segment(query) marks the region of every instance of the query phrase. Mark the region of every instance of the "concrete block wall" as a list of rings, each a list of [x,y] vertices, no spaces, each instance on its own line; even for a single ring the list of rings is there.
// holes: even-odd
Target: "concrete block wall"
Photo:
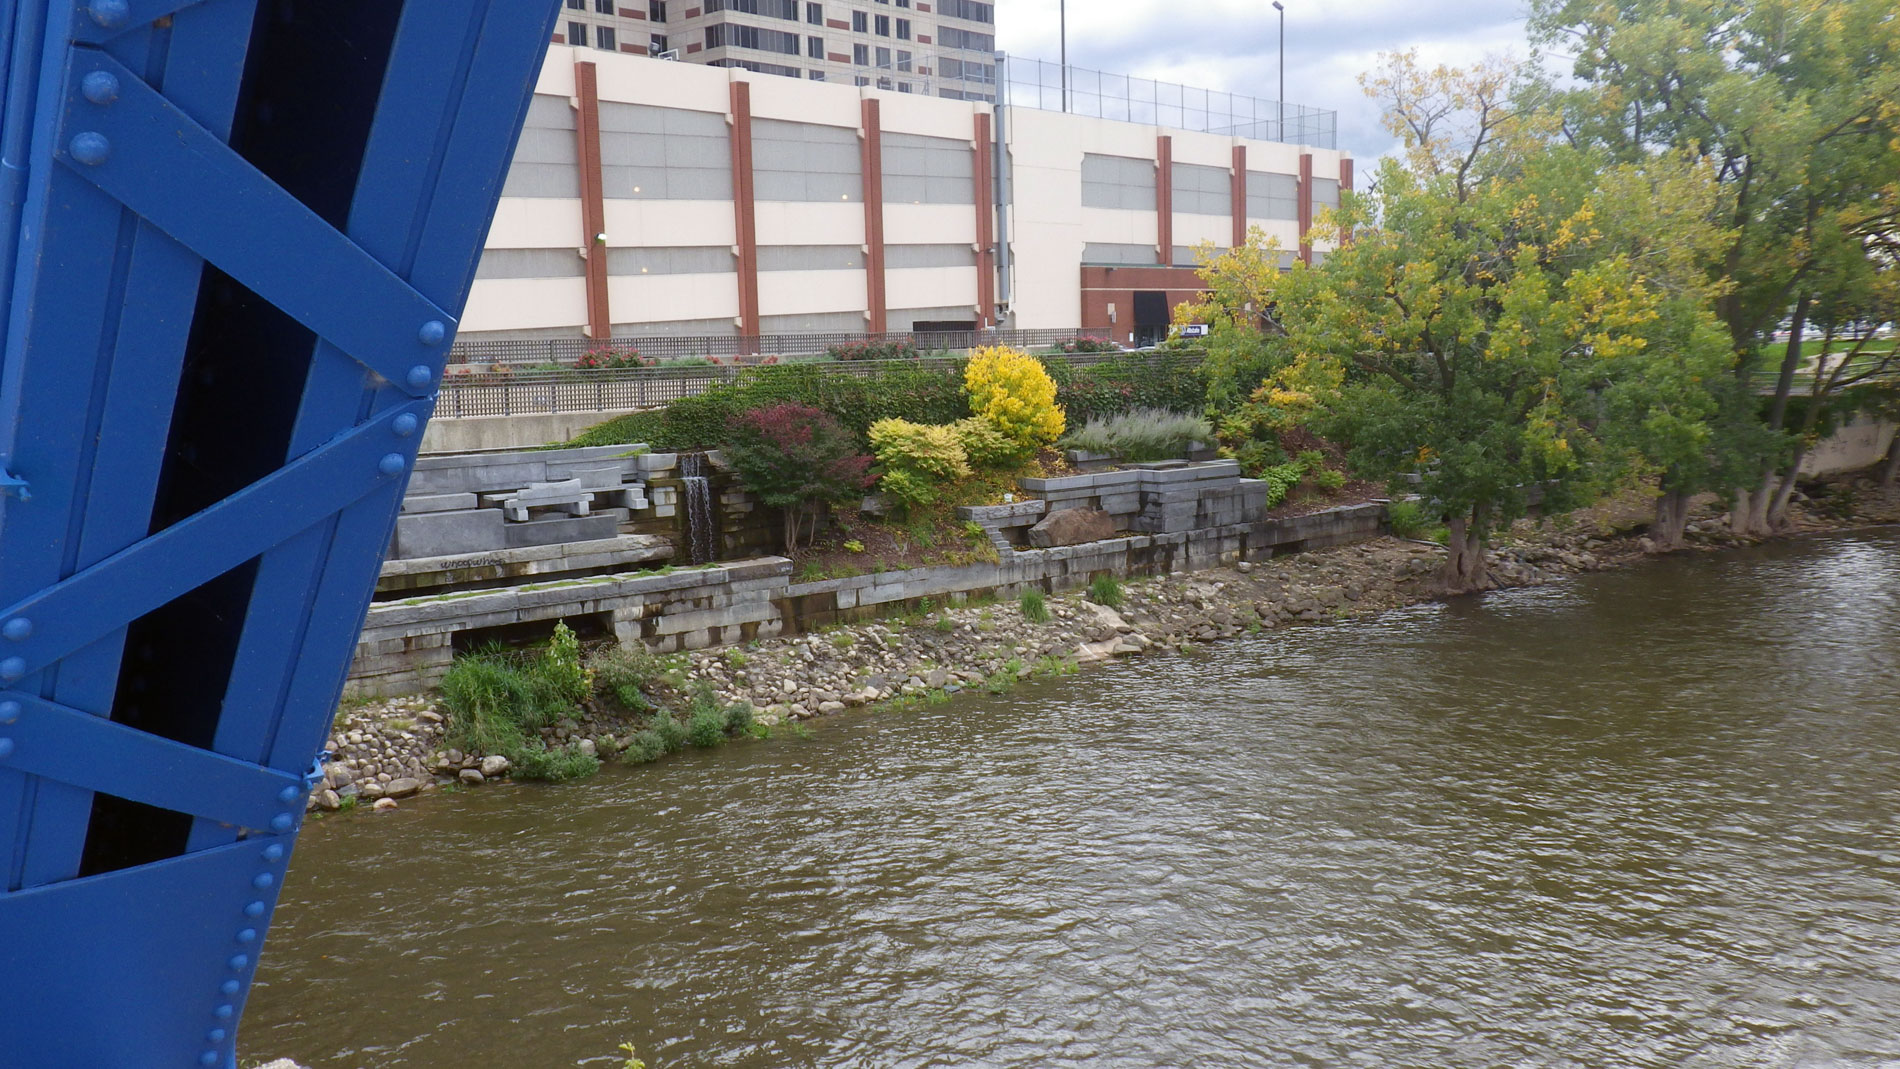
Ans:
[[[925,597],[941,602],[988,595],[1011,596],[1031,587],[1050,591],[1086,586],[1096,575],[1156,575],[1193,570],[1373,537],[1383,529],[1384,503],[1369,503],[1290,519],[1264,520],[1173,532],[1135,533],[1087,544],[1003,554],[998,562],[926,568],[794,584],[788,559],[767,557],[668,572],[623,573],[393,601],[371,606],[345,693],[379,697],[418,690],[438,682],[459,648],[478,644],[485,629],[552,628],[555,621],[592,617],[593,631],[611,631],[622,643],[637,640],[662,653],[736,643],[885,613]],[[1024,501],[1011,512],[987,516],[995,522],[1041,514]]]

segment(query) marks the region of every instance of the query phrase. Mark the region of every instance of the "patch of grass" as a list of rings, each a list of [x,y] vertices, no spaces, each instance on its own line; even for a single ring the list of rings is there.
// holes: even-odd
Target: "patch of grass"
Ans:
[[[853,647],[857,641],[856,635],[841,631],[832,635],[829,641],[836,648],[840,650],[847,650]]]
[[[647,712],[655,706],[648,693],[666,678],[669,664],[641,644],[635,642],[597,651],[589,657],[587,662],[597,694],[610,698],[624,709],[634,712]]]
[[[575,703],[564,693],[563,680],[552,678],[545,659],[492,647],[457,658],[442,681],[443,704],[449,710],[448,743],[469,752],[509,755],[527,741],[528,734],[578,710]]]
[[[511,775],[519,779],[542,780],[550,782],[563,782],[590,776],[599,770],[600,763],[597,757],[569,748],[548,748],[539,740],[532,740],[510,753]]]
[[[955,631],[957,626],[956,622],[951,618],[947,616],[938,616],[932,625],[934,629],[940,633],[949,633]]]
[[[744,652],[736,648],[726,650],[725,658],[729,666],[735,670],[742,670],[748,665],[748,659]]]
[[[692,745],[698,747],[711,747],[723,744],[727,739],[726,721],[722,711],[716,708],[695,709],[686,725],[687,741]]]
[[[1421,539],[1426,538],[1435,520],[1417,500],[1394,500],[1387,504],[1387,525],[1396,537],[1411,539]]]
[[[1051,618],[1047,603],[1047,597],[1042,591],[1031,589],[1023,592],[1020,599],[1021,610],[1025,619],[1032,623],[1038,624],[1047,623]]]
[[[1091,582],[1088,592],[1090,600],[1111,608],[1117,608],[1122,604],[1125,596],[1125,588],[1121,581],[1114,576],[1105,574],[1097,577]]]
[[[1069,659],[1053,655],[1046,655],[1038,659],[1034,667],[1034,674],[1039,677],[1055,677],[1077,674],[1080,669],[1077,663]]]
[[[404,718],[393,718],[383,722],[383,727],[390,730],[401,731],[412,730],[416,724],[412,719]]]

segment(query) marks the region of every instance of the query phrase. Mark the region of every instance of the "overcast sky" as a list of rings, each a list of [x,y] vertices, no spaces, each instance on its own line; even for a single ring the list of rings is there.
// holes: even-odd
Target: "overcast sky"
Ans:
[[[1525,60],[1529,51],[1524,34],[1525,0],[1283,0],[1286,11],[1287,101],[1339,112],[1339,147],[1366,161],[1389,152],[1397,143],[1380,128],[1378,105],[1364,95],[1356,77],[1373,66],[1379,52],[1417,47],[1425,63],[1465,64],[1498,52]],[[1271,99],[1276,97],[1278,15],[1267,0],[1067,0],[1070,65],[1169,81]],[[1058,0],[996,0],[998,47],[1012,55],[1056,61],[1058,54]]]

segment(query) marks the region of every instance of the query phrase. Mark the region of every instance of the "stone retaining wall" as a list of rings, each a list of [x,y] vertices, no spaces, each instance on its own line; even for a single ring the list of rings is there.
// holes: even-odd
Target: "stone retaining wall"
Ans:
[[[1178,532],[1141,533],[1075,546],[1002,553],[999,562],[887,572],[811,583],[792,583],[790,560],[774,556],[687,569],[606,575],[377,603],[369,611],[345,693],[373,697],[413,692],[437,683],[459,649],[478,644],[482,635],[553,626],[558,619],[595,633],[610,631],[622,642],[638,640],[659,652],[727,645],[879,614],[923,598],[949,603],[987,595],[1008,596],[1032,587],[1048,591],[1081,587],[1099,575],[1154,575],[1194,570],[1374,537],[1383,529],[1384,503],[1368,503],[1293,518],[1231,524]]]

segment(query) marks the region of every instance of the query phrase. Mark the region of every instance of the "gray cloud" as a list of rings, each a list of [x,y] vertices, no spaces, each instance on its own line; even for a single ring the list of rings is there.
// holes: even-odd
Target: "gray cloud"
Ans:
[[[1366,160],[1389,152],[1396,142],[1381,128],[1377,104],[1363,95],[1357,76],[1374,66],[1378,52],[1417,47],[1425,63],[1465,64],[1495,53],[1527,57],[1524,0],[1286,0],[1287,100],[1339,112],[1339,146]],[[1277,96],[1277,15],[1267,0],[1191,0],[1185,3],[1156,0],[1068,0],[1070,64],[1269,99]],[[1013,55],[1056,60],[1058,0],[998,0],[998,46]]]

